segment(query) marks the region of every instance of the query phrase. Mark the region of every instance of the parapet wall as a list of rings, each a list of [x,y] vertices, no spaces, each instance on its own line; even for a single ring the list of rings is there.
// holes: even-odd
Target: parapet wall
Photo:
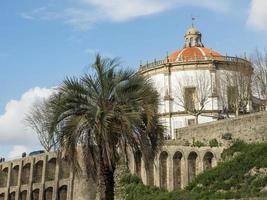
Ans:
[[[199,141],[208,144],[212,139],[216,139],[222,146],[228,146],[232,140],[237,139],[243,140],[248,143],[256,142],[260,142],[267,141],[267,112],[266,111],[242,116],[230,119],[222,120],[214,122],[207,123],[199,125],[177,129],[176,134],[176,140],[171,142],[172,143],[178,145],[192,145],[194,141]]]

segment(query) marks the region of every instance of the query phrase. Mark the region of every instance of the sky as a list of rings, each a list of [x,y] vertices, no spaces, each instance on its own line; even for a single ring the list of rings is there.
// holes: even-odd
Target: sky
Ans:
[[[32,130],[25,125],[25,115],[29,113],[35,101],[49,97],[54,87],[60,84],[65,77],[72,76],[77,76],[90,72],[88,67],[93,61],[97,52],[106,57],[119,57],[122,63],[122,67],[137,70],[140,64],[157,59],[163,59],[167,53],[183,48],[183,36],[185,32],[191,25],[192,16],[196,18],[195,25],[202,33],[204,45],[223,54],[236,56],[252,54],[255,49],[263,49],[267,47],[267,0],[261,0],[117,0],[1,0],[0,5],[0,140],[0,155],[10,159],[18,157],[24,152],[41,149],[38,139]]]

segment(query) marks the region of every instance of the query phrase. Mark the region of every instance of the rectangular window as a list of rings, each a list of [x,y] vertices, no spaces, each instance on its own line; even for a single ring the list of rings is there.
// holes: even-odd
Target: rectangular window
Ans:
[[[238,88],[235,86],[228,86],[227,89],[227,94],[228,104],[228,108],[230,112],[234,112],[235,111],[235,107],[238,102],[237,103],[238,97]]]
[[[188,126],[195,125],[196,124],[196,120],[194,119],[188,119]]]
[[[196,92],[196,88],[194,87],[188,87],[184,89],[184,98],[185,110],[189,111],[193,111],[195,108],[195,104]]]

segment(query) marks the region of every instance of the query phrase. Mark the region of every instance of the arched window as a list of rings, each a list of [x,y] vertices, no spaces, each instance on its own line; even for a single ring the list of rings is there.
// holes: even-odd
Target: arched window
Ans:
[[[196,175],[196,168],[197,166],[196,161],[198,156],[197,155],[195,152],[191,152],[188,157],[188,179],[190,183],[195,177]]]
[[[40,190],[38,189],[34,189],[36,190],[32,191],[32,199],[30,200],[39,200],[39,196]]]
[[[27,200],[27,191],[22,191],[20,194],[19,200]]]
[[[164,152],[161,153],[159,159],[159,173],[160,183],[160,187],[163,188],[167,189],[167,163],[168,153],[164,151]]]
[[[137,176],[141,177],[141,159],[142,157],[141,152],[137,151],[139,152],[136,152],[134,156],[135,158],[135,172]]]
[[[53,194],[53,189],[54,188],[50,187],[46,189],[44,193],[44,200],[52,200]]]
[[[16,165],[16,166],[12,168],[11,173],[11,184],[9,185],[13,186],[17,186],[18,185],[18,181],[19,169],[19,165]]]
[[[67,200],[67,186],[65,185],[61,187],[60,187],[58,191],[58,200]]]
[[[7,167],[1,170],[0,171],[0,188],[6,187],[7,185],[8,172],[8,168]]]
[[[190,40],[189,47],[193,46],[193,38],[191,36]]]
[[[60,167],[60,179],[65,179],[69,178],[70,174],[70,165],[67,158],[65,158],[61,160]]]
[[[39,161],[34,165],[33,174],[33,182],[36,183],[40,183],[42,182],[43,166],[43,161],[41,160]]]
[[[21,183],[24,184],[29,184],[30,175],[30,171],[31,165],[32,164],[28,163],[27,164],[23,166],[22,170],[21,179]]]
[[[56,165],[57,161],[56,158],[53,158],[49,160],[47,164],[46,173],[46,181],[51,181],[55,180],[55,175]]]
[[[0,196],[0,200],[5,200],[5,193],[1,193]]]
[[[181,188],[181,165],[182,153],[180,152],[176,152],[173,157],[173,183],[174,189],[179,188]]]
[[[213,153],[209,152],[207,152],[204,156],[203,161],[203,165],[204,171],[208,169],[211,169],[212,167],[212,162],[214,157]]]
[[[9,200],[15,200],[16,198],[16,194],[17,193],[13,192],[9,194]]]

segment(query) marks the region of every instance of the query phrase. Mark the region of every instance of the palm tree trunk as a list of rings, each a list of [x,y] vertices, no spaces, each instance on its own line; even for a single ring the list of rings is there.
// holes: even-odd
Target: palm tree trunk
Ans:
[[[98,175],[99,183],[99,200],[113,200],[114,198],[114,171],[109,168],[105,163],[103,156],[100,156],[99,168],[98,172],[99,176]]]

